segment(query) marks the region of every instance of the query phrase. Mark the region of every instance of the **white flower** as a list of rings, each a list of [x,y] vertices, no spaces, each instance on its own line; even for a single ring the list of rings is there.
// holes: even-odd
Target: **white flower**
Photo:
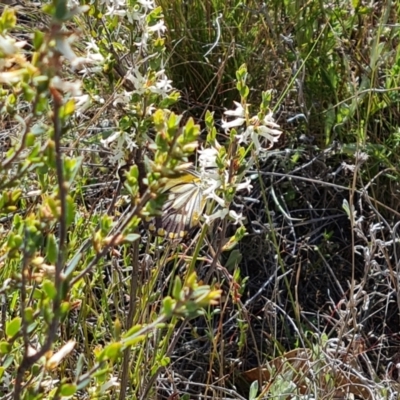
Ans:
[[[229,215],[233,221],[233,224],[238,225],[236,224],[241,224],[241,222],[245,220],[245,216],[244,218],[242,214],[239,214],[234,211],[234,210],[230,210],[229,213]]]
[[[150,10],[151,10],[155,8],[155,4],[153,0],[137,0],[137,2],[146,10],[143,12],[147,13],[149,9]]]
[[[278,129],[279,125],[275,123],[271,113],[268,113],[261,122],[257,116],[253,117],[250,121],[251,124],[246,128],[244,132],[237,136],[239,143],[243,143],[248,144],[252,142],[254,145],[256,154],[258,154],[262,151],[268,150],[272,145],[274,143],[278,141],[282,131]]]
[[[116,16],[123,17],[128,14],[127,13],[125,9],[119,9],[115,7],[115,5],[111,6],[107,6],[108,11],[103,15],[108,16]]]
[[[248,144],[250,141],[254,133],[254,127],[253,125],[249,125],[242,134],[238,135],[237,136],[238,142]]]
[[[234,102],[236,108],[233,110],[228,110],[223,113],[229,117],[236,117],[231,121],[222,120],[222,128],[225,130],[229,130],[232,128],[239,128],[247,122],[247,126],[241,132],[237,137],[239,143],[244,143],[246,144],[253,143],[257,154],[268,149],[274,143],[278,140],[282,132],[280,131],[279,126],[274,120],[271,111],[260,121],[257,115],[249,119],[247,105],[244,107],[239,102]]]
[[[158,37],[162,36],[162,32],[163,34],[166,30],[167,29],[165,25],[163,20],[161,20],[154,25],[148,27],[148,31],[153,32],[157,32],[158,36]]]
[[[217,195],[216,192],[217,189],[220,189],[221,185],[221,181],[217,180],[209,180],[207,181],[202,181],[202,185],[207,187],[203,192],[204,196],[208,199],[214,200],[219,206],[224,207],[226,206],[225,200]]]
[[[130,81],[134,84],[135,88],[135,92],[138,94],[144,94],[147,88],[147,78],[141,74],[138,67],[135,67],[131,69],[131,71],[127,74],[126,79]]]
[[[81,57],[77,59],[74,64],[79,66],[83,64],[86,65],[78,72],[85,77],[89,75],[95,74],[101,72],[102,72],[102,63],[104,63],[104,58],[100,52],[100,50],[95,41],[92,39],[86,43],[86,57]]]
[[[77,115],[80,115],[81,114],[89,108],[91,103],[90,98],[91,97],[87,94],[83,95],[77,96],[74,97],[75,104],[75,108]]]
[[[117,131],[105,139],[101,139],[100,141],[103,145],[107,147],[108,146],[113,142],[117,140],[121,133],[120,131]]]
[[[160,70],[156,75],[158,77],[162,77],[157,81],[156,82],[155,86],[150,86],[149,88],[152,93],[155,93],[163,97],[163,98],[167,97],[168,93],[169,92],[173,89],[172,84],[171,86],[172,81],[167,79],[166,75],[164,74],[164,70]]]
[[[246,117],[246,112],[242,105],[234,100],[234,103],[236,107],[234,110],[228,110],[223,113],[227,116],[234,117],[238,117],[231,121],[222,120],[222,128],[225,130],[229,130],[229,129],[241,126],[246,122],[245,115]]]
[[[223,219],[228,215],[233,220],[233,224],[238,225],[236,224],[241,224],[244,219],[245,221],[245,219],[242,214],[239,214],[234,211],[227,208],[222,208],[210,215],[204,215],[205,224],[210,225],[214,220],[219,219]]]
[[[157,108],[153,105],[155,104],[150,104],[150,105],[146,107],[145,115],[147,116],[151,116]]]
[[[121,8],[126,8],[126,0],[100,0],[100,4],[106,4],[107,7],[113,7],[117,10]]]
[[[270,112],[264,117],[263,122],[265,126],[268,126],[274,128],[280,128],[280,127],[275,121],[273,117],[272,112]]]
[[[117,377],[111,377],[108,381],[101,385],[100,389],[100,393],[102,394],[109,390],[110,388],[119,386],[119,381]]]
[[[228,122],[229,121],[222,120],[222,122],[221,127],[225,130],[229,130],[229,129],[242,126],[246,121],[246,119],[244,118],[240,118],[240,117],[233,120]]]
[[[0,83],[9,84],[18,83],[22,78],[26,71],[23,69],[18,69],[13,71],[1,72],[0,75]]]
[[[252,181],[248,178],[245,178],[244,182],[239,183],[236,187],[236,191],[241,191],[245,190],[249,193],[250,193],[253,187],[250,182]]]
[[[150,37],[149,33],[147,29],[148,28],[147,26],[142,28],[142,33],[140,42],[133,43],[143,51],[147,52],[148,44]]]
[[[205,172],[207,169],[212,168],[216,168],[217,166],[216,159],[218,155],[218,150],[214,148],[208,148],[204,149],[198,150],[199,158],[199,164],[202,172]]]
[[[58,366],[61,361],[67,356],[71,353],[75,346],[76,342],[71,340],[72,341],[67,342],[59,351],[51,356],[46,363],[46,369],[51,370]]]
[[[279,125],[275,123],[275,122],[272,116],[272,112],[271,112],[265,116],[261,124],[257,127],[257,131],[258,135],[264,138],[266,142],[267,146],[266,145],[265,149],[271,148],[272,144],[278,141],[282,131],[278,129]]]
[[[100,66],[91,66],[85,67],[79,70],[78,73],[82,75],[82,77],[86,77],[103,72],[103,68],[100,64]]]
[[[206,224],[209,225],[215,220],[218,219],[222,219],[226,217],[228,215],[229,211],[227,208],[223,208],[210,215],[204,215],[204,219]]]
[[[117,131],[105,139],[101,140],[101,143],[105,146],[111,148],[111,155],[109,159],[112,164],[116,164],[120,163],[124,161],[124,157],[127,151],[131,151],[138,146],[136,144],[133,140],[134,133],[130,136],[125,132],[121,131]]]
[[[136,21],[140,21],[144,22],[146,18],[146,14],[144,12],[144,14],[139,12],[139,7],[136,6],[131,8],[132,11],[126,15],[130,24],[132,24]]]
[[[9,36],[6,36],[0,35],[0,49],[1,57],[3,58],[7,56],[12,56],[19,52],[20,48],[24,47],[27,42],[26,41],[22,41],[16,42],[17,41]]]
[[[124,105],[128,104],[132,96],[133,92],[131,92],[123,91],[123,92],[116,95],[114,101],[113,100],[113,105],[115,108],[118,104],[122,103]]]
[[[68,37],[62,36],[56,37],[56,48],[72,65],[72,63],[76,63],[79,59],[76,55],[71,46],[71,45],[75,40],[76,39],[75,35],[72,35]]]
[[[239,102],[234,101],[236,108],[235,110],[229,110],[224,112],[225,115],[230,116],[241,117],[245,117],[245,110]]]
[[[82,94],[81,89],[81,81],[66,81],[62,80],[59,76],[54,76],[51,81],[51,85],[52,87],[61,91],[65,93],[69,93],[73,96],[79,96]]]
[[[99,46],[98,48],[97,44],[93,38],[89,39],[86,45],[86,50],[88,53],[92,51],[99,53],[100,51]]]
[[[270,127],[265,126],[261,126],[257,128],[257,133],[261,136],[265,138],[267,142],[274,143],[278,141],[280,136],[282,132],[278,130],[269,128]],[[271,147],[271,146],[272,145],[268,146]]]
[[[75,107],[76,113],[78,116],[83,114],[92,104],[92,100],[100,104],[104,104],[104,102],[105,102],[103,98],[97,95],[95,95],[91,97],[87,94],[83,94],[85,95],[76,96],[73,98],[75,102]]]

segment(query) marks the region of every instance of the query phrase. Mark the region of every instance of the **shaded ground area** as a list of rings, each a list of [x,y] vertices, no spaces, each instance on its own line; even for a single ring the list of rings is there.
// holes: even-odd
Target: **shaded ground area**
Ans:
[[[222,375],[246,397],[250,386],[241,383],[241,372],[264,365],[267,361],[293,348],[308,347],[324,337],[327,342],[334,341],[344,354],[344,363],[349,362],[346,368],[355,368],[365,379],[398,379],[396,365],[400,355],[398,280],[398,250],[395,245],[396,235],[391,223],[382,216],[389,213],[368,195],[368,189],[351,192],[357,160],[353,157],[344,157],[339,147],[324,151],[303,150],[295,166],[291,161],[291,152],[272,152],[256,174],[254,189],[260,202],[245,203],[244,211],[248,219],[248,236],[239,244],[242,257],[239,265],[243,277],[249,277],[239,305],[231,296],[223,306],[223,311],[215,317],[213,327],[200,319],[185,326],[173,356],[172,368],[182,381],[177,387],[184,392],[203,393],[204,387],[189,382],[215,383],[217,389]],[[355,208],[351,218],[347,204],[353,195]],[[160,387],[168,386],[164,380]],[[228,282],[223,285],[228,292]],[[242,319],[244,327],[237,323]]]

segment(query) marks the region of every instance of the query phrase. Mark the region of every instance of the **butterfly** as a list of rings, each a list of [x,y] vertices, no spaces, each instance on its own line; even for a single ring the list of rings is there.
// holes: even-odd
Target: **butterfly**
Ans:
[[[198,226],[205,207],[207,202],[207,198],[204,194],[204,188],[202,188],[200,176],[193,170],[189,170],[179,177],[169,179],[162,191],[167,194],[167,199],[162,208],[162,215],[155,218],[149,226],[149,230],[159,236],[166,237],[170,239],[176,239],[183,238],[192,229]]]

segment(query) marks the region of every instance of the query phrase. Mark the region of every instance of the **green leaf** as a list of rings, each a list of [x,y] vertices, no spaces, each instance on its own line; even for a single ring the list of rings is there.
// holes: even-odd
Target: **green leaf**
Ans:
[[[65,301],[63,302],[62,303],[60,309],[60,318],[62,321],[66,318],[68,314],[71,309],[71,306],[69,302]]]
[[[170,358],[165,356],[161,358],[160,362],[160,366],[166,367],[167,366],[170,364]]]
[[[5,8],[3,12],[0,19],[0,33],[4,33],[8,30],[14,28],[17,22],[17,19],[15,14],[15,10],[11,8]]]
[[[124,242],[132,243],[137,240],[142,236],[138,234],[135,234],[131,233],[133,234],[129,234],[124,237]]]
[[[176,276],[174,283],[173,289],[172,291],[172,295],[174,299],[179,300],[181,299],[182,291],[182,282],[179,276]]]
[[[75,112],[75,101],[71,99],[72,100],[68,100],[64,106],[62,108],[60,112],[60,117],[63,118],[67,117]]]
[[[40,75],[33,78],[33,85],[37,87],[38,92],[41,93],[47,91],[49,84],[49,77],[44,75]],[[43,103],[42,106],[45,107],[45,99],[43,99]],[[34,128],[39,129],[41,129],[37,126]],[[38,135],[38,133],[34,131],[35,134]]]
[[[55,15],[54,13],[55,18],[62,21],[66,19],[68,15],[67,1],[65,0],[56,0],[54,1],[55,9]]]
[[[15,235],[11,233],[8,238],[7,241],[7,245],[10,250],[17,249],[19,249],[22,244],[23,240],[21,236],[19,235]]]
[[[81,252],[77,252],[72,259],[68,265],[65,271],[65,277],[68,278],[74,271],[77,266],[83,255]]]
[[[54,141],[50,140],[49,139],[44,153],[47,157],[46,160],[46,164],[49,168],[54,169],[56,168],[56,160],[55,145]]]
[[[77,386],[78,385],[65,383],[64,385],[63,383],[60,389],[60,392],[62,396],[71,396],[75,394],[77,390]]]
[[[34,319],[33,314],[33,309],[32,307],[29,307],[25,308],[25,318],[26,322],[30,323],[33,322]]]
[[[121,342],[114,342],[116,343],[112,343],[105,348],[104,351],[104,355],[109,359],[113,361],[116,361],[121,355],[122,357],[122,349],[123,347]]]
[[[171,297],[167,296],[163,301],[163,307],[162,312],[168,317],[172,316],[176,303]]]
[[[26,145],[27,147],[31,147],[34,146],[36,140],[36,136],[31,132],[27,134],[26,141]]]
[[[64,166],[64,179],[70,184],[72,184],[81,166],[81,161],[82,159],[67,158],[63,160]]]
[[[248,85],[247,87],[246,85],[242,87],[239,91],[240,94],[243,99],[247,99],[248,96],[250,91],[248,87]]]
[[[225,269],[226,267],[228,271],[232,271],[240,262],[242,259],[242,255],[240,251],[241,250],[235,249],[230,252],[228,259],[225,264]]]
[[[105,236],[107,235],[111,227],[112,227],[113,221],[112,217],[108,216],[109,215],[105,215],[101,217],[100,221],[100,225],[101,233]]]
[[[6,323],[6,335],[10,338],[14,337],[20,330],[22,321],[21,317],[15,317],[14,319]]]
[[[124,340],[124,345],[128,347],[131,346],[133,346],[140,342],[144,341],[147,337],[147,335],[143,334],[142,335],[138,335],[132,338],[128,338]]]
[[[184,129],[185,141],[190,142],[197,140],[198,137],[200,133],[200,129],[199,125],[195,124],[195,123],[192,117],[190,117],[185,126]]]
[[[57,294],[56,288],[55,287],[53,283],[49,280],[44,280],[42,284],[42,288],[45,293],[47,297],[53,300],[56,298]]]
[[[251,384],[249,394],[249,400],[252,400],[257,398],[258,388],[259,388],[258,381],[255,381]]]
[[[38,327],[39,323],[37,320],[36,322],[34,322],[29,325],[28,325],[27,329],[27,333],[29,334],[33,333],[34,330]]]
[[[76,205],[74,201],[71,196],[67,196],[66,201],[67,208],[66,206],[66,221],[67,227],[71,226],[75,221],[76,209]]]
[[[1,341],[0,344],[0,354],[3,355],[8,354],[10,353],[12,348],[11,344],[5,341]]]
[[[4,367],[6,369],[10,367],[14,362],[14,356],[10,354],[11,355],[6,356],[5,359],[2,360],[2,367]]]
[[[126,338],[127,338],[133,335],[134,335],[142,329],[143,327],[143,326],[139,324],[132,327],[123,335],[125,339]]]
[[[35,30],[33,40],[33,44],[36,51],[40,48],[43,42],[45,36],[44,32],[38,31],[40,30]]]
[[[86,378],[81,381],[80,382],[78,386],[77,385],[77,390],[83,390],[85,388],[90,384],[92,377],[90,376],[91,377]]]
[[[48,234],[47,237],[46,255],[47,261],[51,264],[55,264],[57,260],[58,256],[58,245],[56,240],[54,234]]]
[[[79,377],[82,373],[83,368],[85,364],[85,356],[82,354],[80,354],[77,361],[76,366],[75,376]]]

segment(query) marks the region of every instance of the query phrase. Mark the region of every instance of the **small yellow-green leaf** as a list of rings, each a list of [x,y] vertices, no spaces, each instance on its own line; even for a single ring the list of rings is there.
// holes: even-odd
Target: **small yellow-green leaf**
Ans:
[[[124,345],[127,346],[133,346],[140,342],[141,342],[148,336],[144,334],[143,335],[139,335],[134,337],[131,339],[127,338],[129,339],[124,340]]]
[[[11,344],[5,341],[1,341],[0,344],[0,354],[3,355],[10,353],[12,347]]]
[[[179,276],[176,276],[174,283],[173,289],[172,291],[172,295],[174,299],[181,300],[182,282]]]
[[[11,338],[15,336],[19,331],[21,327],[21,323],[22,319],[19,317],[15,317],[14,319],[6,323],[6,335]]]
[[[77,390],[77,386],[78,385],[65,383],[65,384],[62,385],[60,389],[60,392],[62,396],[71,396],[75,394]]]
[[[176,303],[171,297],[167,296],[163,301],[163,310],[162,310],[166,315],[166,316],[170,317],[173,313]]]
[[[39,49],[43,42],[45,36],[44,32],[38,31],[40,30],[35,30],[33,39],[33,43],[35,50],[39,50]]]
[[[53,300],[57,296],[57,292],[54,285],[51,281],[47,280],[44,280],[42,286],[42,288],[45,293],[47,297]]]
[[[136,333],[140,331],[143,327],[143,326],[139,324],[130,328],[130,329],[122,336],[126,338],[136,334]]]
[[[170,363],[170,358],[165,356],[166,357],[162,357],[160,361],[160,365],[164,367],[168,366]]]
[[[32,307],[28,307],[26,308],[25,309],[25,320],[29,323],[33,322],[33,309]]]
[[[112,343],[105,348],[104,350],[105,356],[109,359],[113,361],[116,361],[121,355],[122,357],[122,343],[120,342],[114,342],[116,343]]]
[[[55,264],[57,260],[58,256],[58,247],[57,242],[54,235],[52,234],[48,234],[47,237],[47,242],[46,255],[47,261],[51,264]]]
[[[0,31],[3,33],[8,30],[13,28],[16,24],[17,20],[15,13],[16,13],[16,10],[12,8],[5,8],[1,16],[0,21]]]
[[[66,205],[67,203],[66,214],[66,222],[68,227],[73,223],[75,222],[76,209],[76,205],[74,201],[71,196],[67,196],[67,200]]]
[[[75,110],[75,101],[71,99],[72,100],[67,101],[63,108],[63,114],[64,118],[66,116],[72,115]]]

